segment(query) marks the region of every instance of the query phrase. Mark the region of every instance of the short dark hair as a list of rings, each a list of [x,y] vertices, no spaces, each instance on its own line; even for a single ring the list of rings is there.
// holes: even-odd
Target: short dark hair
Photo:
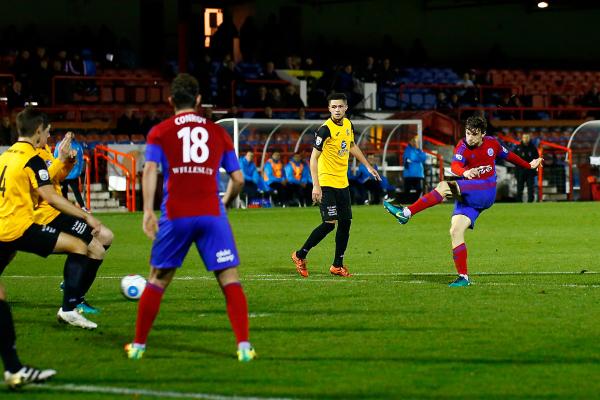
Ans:
[[[327,98],[327,104],[329,105],[332,100],[343,100],[346,104],[347,102],[347,96],[343,93],[331,93]]]
[[[49,123],[48,116],[44,113],[39,110],[32,107],[27,107],[17,114],[16,120],[17,126],[17,130],[20,136],[27,137],[32,137],[40,126],[45,129]]]
[[[196,98],[199,94],[199,85],[197,79],[192,76],[192,75],[184,73],[179,73],[173,80],[170,88],[172,101],[176,109],[193,108],[196,106]]]
[[[486,119],[480,116],[471,116],[466,120],[465,125],[465,129],[472,131],[478,131],[483,134],[487,133],[486,132],[487,127],[487,123]]]

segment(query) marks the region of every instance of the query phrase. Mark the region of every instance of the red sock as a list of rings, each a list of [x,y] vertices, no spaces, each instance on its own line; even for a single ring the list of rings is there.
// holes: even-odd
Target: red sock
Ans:
[[[139,301],[134,343],[141,344],[145,344],[150,330],[159,311],[161,300],[165,289],[150,283],[147,283],[143,293]]]
[[[246,297],[241,285],[238,281],[237,283],[232,283],[227,285],[222,288],[226,299],[227,311],[230,321],[238,343],[248,341],[249,335],[248,309]]]
[[[443,197],[435,190],[433,190],[420,198],[416,202],[411,205],[407,207],[411,212],[412,216],[413,215],[428,208],[436,205],[443,201]]]
[[[459,274],[463,275],[467,275],[467,248],[464,242],[453,249],[453,257],[456,269]]]

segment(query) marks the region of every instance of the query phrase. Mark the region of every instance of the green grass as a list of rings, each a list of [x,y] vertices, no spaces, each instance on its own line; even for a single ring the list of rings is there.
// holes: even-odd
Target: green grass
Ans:
[[[289,257],[292,250],[298,248],[320,220],[317,209],[240,210],[229,213],[242,260],[241,273],[250,306],[251,338],[260,358],[242,366],[235,358],[235,344],[225,311],[223,298],[212,275],[206,272],[194,250],[177,276],[196,278],[175,280],[166,294],[143,360],[136,362],[125,359],[122,347],[134,333],[136,303],[126,301],[119,293],[119,277],[131,273],[147,274],[150,243],[141,232],[141,214],[99,216],[117,235],[88,299],[102,309],[96,332],[58,325],[54,317],[61,301],[60,283],[64,256],[52,256],[46,260],[20,253],[2,276],[14,311],[21,359],[36,366],[53,367],[60,372],[50,386],[73,384],[226,395],[305,398],[532,399],[596,399],[600,390],[600,274],[579,273],[583,270],[598,272],[600,203],[550,203],[546,204],[498,204],[483,214],[474,231],[466,234],[472,287],[451,289],[446,286],[454,274],[448,230],[451,208],[448,204],[428,210],[401,227],[379,207],[354,207],[354,218],[346,260],[354,277],[346,280],[327,274],[335,246],[333,233],[309,254],[309,279],[298,278]],[[25,389],[25,396],[0,390],[1,399],[90,399],[149,398],[145,396],[62,392],[41,387]],[[570,272],[574,274],[520,274],[516,273]]]

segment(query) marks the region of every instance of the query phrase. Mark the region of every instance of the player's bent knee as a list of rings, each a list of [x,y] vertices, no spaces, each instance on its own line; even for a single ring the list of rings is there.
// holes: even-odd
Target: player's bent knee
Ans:
[[[103,246],[107,246],[111,245],[114,238],[114,233],[109,229],[104,226],[103,225],[98,236],[98,239]]]
[[[172,280],[176,271],[176,268],[158,268],[152,267],[152,268],[148,282],[149,282],[164,289],[166,289]]]
[[[237,267],[233,267],[218,271],[215,271],[215,274],[220,285],[222,287],[226,286],[230,284],[239,282],[239,277]]]

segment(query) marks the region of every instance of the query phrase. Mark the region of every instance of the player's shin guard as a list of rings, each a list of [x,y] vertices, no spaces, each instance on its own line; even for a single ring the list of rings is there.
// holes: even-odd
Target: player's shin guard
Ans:
[[[236,282],[237,283],[231,283],[223,287],[222,288],[226,300],[227,308],[227,312],[238,344],[242,342],[248,342],[249,336],[248,308],[245,294],[240,283]]]
[[[338,267],[343,267],[343,259],[344,255],[349,239],[350,228],[351,224],[351,220],[339,220],[336,235],[335,241],[336,243],[334,260],[332,265]]]
[[[314,229],[301,249],[296,252],[296,256],[301,259],[305,259],[309,251],[319,243],[331,232],[335,229],[335,223],[330,223],[324,222]]]
[[[0,300],[0,355],[2,359],[5,370],[14,373],[20,370],[22,367],[16,351],[16,338],[12,316],[10,308],[7,302],[3,300]]]
[[[66,312],[71,311],[79,304],[81,295],[81,283],[87,267],[88,257],[80,254],[69,254],[65,262],[64,269],[64,283],[63,298],[62,311]]]
[[[453,249],[453,257],[456,269],[459,275],[468,275],[467,264],[467,248],[464,242]]]
[[[164,289],[151,283],[147,283],[138,305],[138,309],[135,338],[133,343],[138,344],[145,344],[149,333],[160,308],[160,304],[164,293]]]
[[[416,202],[406,208],[410,209],[411,215],[415,215],[415,214],[440,203],[443,201],[443,196],[439,194],[436,190],[432,190],[432,191],[419,198]]]
[[[87,266],[83,274],[82,273],[81,280],[79,285],[80,297],[80,301],[84,301],[82,300],[91,287],[97,275],[97,273],[103,261],[101,260],[89,258]]]

